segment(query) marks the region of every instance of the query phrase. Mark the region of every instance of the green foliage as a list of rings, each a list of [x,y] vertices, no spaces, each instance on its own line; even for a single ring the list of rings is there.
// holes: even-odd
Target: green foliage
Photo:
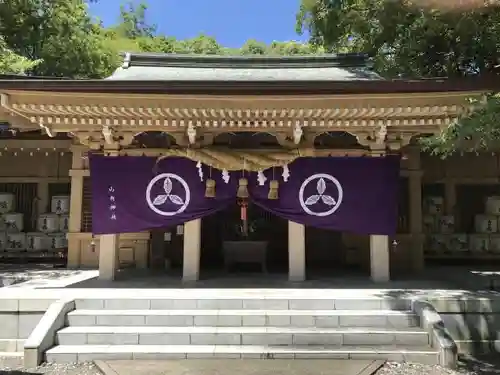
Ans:
[[[329,51],[367,52],[373,58],[374,66],[378,73],[389,78],[401,78],[462,77],[495,74],[500,60],[500,7],[493,7],[472,11],[468,7],[465,11],[441,12],[431,8],[418,8],[406,0],[303,0],[297,16],[297,32],[308,30],[311,36],[311,42],[322,46]],[[498,96],[490,96],[476,112],[466,115],[456,124],[447,128],[437,137],[423,140],[424,149],[446,156],[464,145],[463,141],[474,134],[474,141],[467,141],[477,150],[487,148],[493,141],[500,139],[499,104]]]
[[[35,67],[40,61],[32,61],[22,56],[16,54],[9,49],[6,45],[2,38],[0,38],[0,74],[23,74],[27,71]]]

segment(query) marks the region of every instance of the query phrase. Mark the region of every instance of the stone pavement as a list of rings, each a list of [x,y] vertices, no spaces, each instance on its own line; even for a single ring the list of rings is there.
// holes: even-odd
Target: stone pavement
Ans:
[[[380,360],[330,360],[326,359],[308,360],[244,360],[223,360],[210,359],[206,360],[176,360],[160,361],[156,360],[144,361],[133,360],[95,361],[96,366],[106,375],[232,375],[236,374],[243,375],[373,375],[385,362]]]

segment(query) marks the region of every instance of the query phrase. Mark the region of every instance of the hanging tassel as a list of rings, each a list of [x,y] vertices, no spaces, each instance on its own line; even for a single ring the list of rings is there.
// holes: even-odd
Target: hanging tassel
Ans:
[[[279,195],[278,194],[279,183],[277,180],[274,180],[270,181],[270,187],[268,195],[268,199],[273,200],[274,200],[278,199]]]
[[[248,188],[248,180],[245,178],[240,178],[239,180],[239,184],[237,192],[237,197],[240,198],[247,198],[249,197]]]
[[[215,180],[211,179],[207,179],[206,184],[205,197],[210,198],[214,198],[216,194],[215,186],[216,184]]]

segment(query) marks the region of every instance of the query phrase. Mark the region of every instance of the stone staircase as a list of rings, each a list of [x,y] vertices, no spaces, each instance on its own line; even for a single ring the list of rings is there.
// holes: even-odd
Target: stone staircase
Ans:
[[[280,299],[260,299],[256,297],[241,299],[156,299],[138,298],[132,299],[76,300],[76,309],[68,313],[65,327],[56,333],[56,346],[46,351],[46,361],[51,362],[79,362],[98,359],[161,359],[184,358],[304,358],[381,359],[436,364],[439,360],[439,349],[431,348],[429,333],[420,328],[418,318],[410,309],[409,301],[382,298],[336,299],[317,298],[305,299],[284,298]]]

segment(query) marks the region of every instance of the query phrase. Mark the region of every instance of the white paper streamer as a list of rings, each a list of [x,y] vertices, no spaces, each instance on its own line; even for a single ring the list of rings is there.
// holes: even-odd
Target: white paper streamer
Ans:
[[[282,177],[285,183],[286,182],[287,182],[290,176],[290,172],[288,166],[289,165],[284,165],[283,168]]]
[[[204,178],[203,172],[202,165],[200,161],[198,161],[196,165],[196,166],[198,170],[198,174],[200,178],[200,181],[203,182]]]
[[[222,178],[225,183],[228,184],[230,180],[230,175],[229,173],[225,168],[222,172]]]
[[[264,186],[267,179],[263,172],[259,170],[257,178],[259,185],[260,186]]]

